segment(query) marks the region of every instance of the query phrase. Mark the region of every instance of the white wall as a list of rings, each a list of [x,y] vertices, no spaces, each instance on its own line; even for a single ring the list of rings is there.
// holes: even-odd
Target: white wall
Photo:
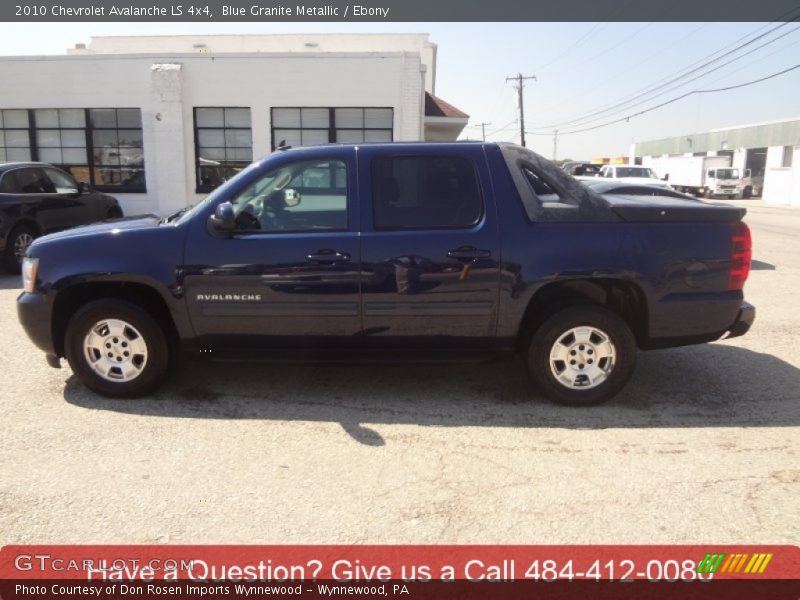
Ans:
[[[782,167],[783,154],[784,150],[783,146],[774,146],[768,148],[767,151],[765,167],[767,168],[774,167]]]
[[[782,167],[784,147],[768,147],[763,193],[762,198],[765,203],[800,207],[800,160],[798,156],[800,152],[800,146],[795,146],[792,165],[787,167]]]
[[[746,149],[740,148],[734,151],[732,158],[732,162],[731,167],[739,169],[741,175],[743,176],[746,162]]]
[[[425,33],[405,33],[355,34],[323,33],[291,34],[247,35],[180,35],[158,36],[93,36],[87,48],[67,49],[68,54],[159,54],[170,55],[180,53],[198,54],[241,53],[318,53],[381,52],[412,52],[420,55],[422,63],[426,67],[425,90],[435,95],[435,85],[437,45],[429,41],[429,35]]]
[[[147,194],[117,194],[126,213],[153,212],[163,214],[204,197],[195,193],[193,108],[200,106],[235,106],[251,108],[254,160],[271,152],[270,129],[270,108],[284,106],[378,106],[394,108],[394,139],[398,141],[420,140],[423,136],[423,67],[420,54],[412,52],[364,53],[315,53],[140,56],[78,54],[58,57],[0,57],[0,81],[14,82],[14,86],[5,86],[0,97],[0,108],[142,108],[142,117]],[[180,70],[161,72],[153,70],[153,64],[180,64]]]

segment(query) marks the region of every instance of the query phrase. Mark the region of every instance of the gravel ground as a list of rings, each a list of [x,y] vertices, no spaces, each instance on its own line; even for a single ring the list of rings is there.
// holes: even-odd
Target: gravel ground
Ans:
[[[798,543],[800,537],[800,318],[796,304],[800,281],[800,210],[764,206],[758,201],[743,201],[755,238],[754,268],[745,294],[758,308],[757,322],[748,336],[703,346],[643,353],[632,383],[613,403],[590,409],[558,408],[527,389],[521,365],[514,363],[474,366],[316,366],[189,364],[155,397],[140,401],[108,400],[86,391],[66,369],[52,370],[22,332],[14,313],[19,279],[0,275],[0,421],[4,424],[0,454],[0,543]]]

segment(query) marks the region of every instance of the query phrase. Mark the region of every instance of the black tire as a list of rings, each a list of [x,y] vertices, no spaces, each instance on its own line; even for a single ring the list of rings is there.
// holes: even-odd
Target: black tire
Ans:
[[[743,190],[742,194],[742,198],[745,199],[750,199],[752,196],[752,187],[748,186]]]
[[[31,240],[38,237],[38,232],[32,227],[28,225],[19,225],[13,228],[6,241],[6,247],[3,256],[3,265],[6,270],[11,273],[20,273],[21,269],[21,261],[16,254],[16,250],[22,242],[22,239],[28,239],[23,236],[28,236]]]
[[[132,398],[144,396],[155,390],[165,379],[170,364],[170,352],[168,342],[160,326],[152,316],[137,305],[119,299],[101,299],[85,305],[74,314],[67,327],[64,346],[66,357],[74,373],[87,387],[104,396],[123,398]],[[91,365],[84,347],[85,338],[92,328],[105,319],[118,319],[126,322],[140,335],[146,347],[146,360],[140,361],[141,371],[133,378],[127,381],[111,381],[100,376]]]
[[[635,367],[637,347],[633,333],[627,323],[616,314],[601,307],[586,305],[580,305],[564,309],[556,313],[543,322],[533,334],[527,354],[527,365],[529,374],[541,392],[548,398],[558,404],[583,407],[601,404],[614,396],[623,388],[630,378]],[[586,389],[570,388],[558,381],[551,368],[550,357],[551,350],[560,338],[572,329],[581,326],[590,326],[599,330],[605,334],[613,345],[615,353],[613,364],[605,380],[594,387]],[[564,368],[569,367],[564,363]]]

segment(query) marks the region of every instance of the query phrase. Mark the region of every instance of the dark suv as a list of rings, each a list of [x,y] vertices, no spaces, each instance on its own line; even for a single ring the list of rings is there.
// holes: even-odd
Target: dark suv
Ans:
[[[106,219],[123,217],[122,211],[115,197],[90,190],[86,184],[80,184],[69,174],[46,163],[0,163],[0,255],[5,268],[12,272],[18,272],[27,248],[35,238],[45,234]]]

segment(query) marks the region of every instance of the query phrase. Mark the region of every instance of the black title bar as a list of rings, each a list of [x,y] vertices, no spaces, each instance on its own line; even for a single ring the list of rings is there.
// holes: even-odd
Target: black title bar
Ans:
[[[357,2],[330,0],[323,2],[297,2],[277,0],[39,0],[4,0],[0,5],[0,22],[69,22],[92,21],[119,22],[306,22],[598,22],[718,22],[789,21],[800,17],[800,2],[796,0],[760,0],[756,2],[734,2],[730,0],[569,0],[565,1],[503,0],[387,0]],[[520,49],[527,52],[536,51],[532,41],[520,39]]]

